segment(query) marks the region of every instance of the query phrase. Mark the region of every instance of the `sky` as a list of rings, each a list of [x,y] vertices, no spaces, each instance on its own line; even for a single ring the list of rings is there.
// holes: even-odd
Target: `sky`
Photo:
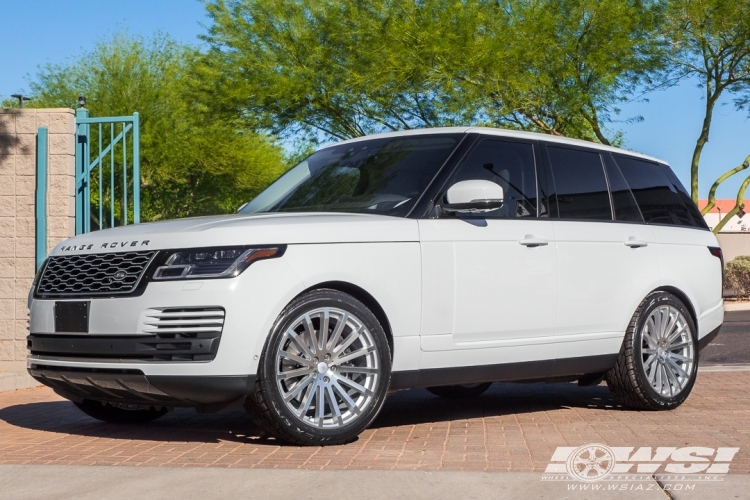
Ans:
[[[63,63],[91,50],[96,42],[122,30],[138,35],[149,36],[159,31],[169,34],[179,42],[199,45],[198,35],[205,32],[204,26],[209,23],[203,3],[197,0],[0,0],[0,17],[3,27],[0,34],[0,93],[0,100],[18,92],[29,92],[28,80],[36,74],[38,66],[48,63]],[[641,115],[644,121],[612,124],[610,128],[623,130],[626,148],[668,161],[684,185],[689,185],[689,165],[696,139],[700,131],[705,103],[696,82],[685,82],[679,86],[647,95],[648,102],[639,101],[624,105],[619,118],[623,121]],[[701,162],[700,195],[705,198],[712,183],[719,175],[741,163],[750,152],[750,123],[747,112],[735,111],[731,105],[731,98],[725,98],[714,114],[711,134]],[[744,177],[740,173],[719,187],[718,198],[734,198]]]

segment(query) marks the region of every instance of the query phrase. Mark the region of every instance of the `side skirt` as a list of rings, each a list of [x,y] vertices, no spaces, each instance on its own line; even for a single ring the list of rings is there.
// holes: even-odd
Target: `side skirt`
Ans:
[[[618,353],[574,358],[557,359],[490,365],[458,367],[392,372],[390,390],[398,390],[415,388],[488,382],[517,382],[542,381],[572,376],[606,372],[615,366]]]

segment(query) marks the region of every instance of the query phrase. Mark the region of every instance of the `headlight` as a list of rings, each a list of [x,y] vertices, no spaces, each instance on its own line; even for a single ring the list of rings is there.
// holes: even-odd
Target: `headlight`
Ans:
[[[239,247],[221,247],[181,250],[168,252],[163,262],[156,270],[153,276],[153,280],[199,279],[226,278],[236,277],[254,262],[260,260],[279,257],[284,253],[285,247],[281,246],[257,248]]]

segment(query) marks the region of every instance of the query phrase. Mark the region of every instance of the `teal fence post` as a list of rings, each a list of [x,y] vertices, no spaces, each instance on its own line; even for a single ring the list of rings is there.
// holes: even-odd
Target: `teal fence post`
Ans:
[[[47,183],[48,161],[48,131],[47,127],[38,127],[36,150],[36,178],[35,201],[35,268],[38,270],[46,257],[47,251]]]
[[[140,153],[139,134],[139,112],[133,112],[133,131],[132,135],[133,139],[133,191],[134,213],[134,223],[136,224],[140,223]]]
[[[87,175],[88,164],[86,155],[88,143],[88,124],[80,123],[80,119],[84,119],[88,118],[88,111],[84,108],[80,108],[76,110],[77,129],[76,130],[76,164],[75,197],[75,208],[76,234],[82,234],[85,230],[84,217],[88,212],[85,207],[87,186]]]

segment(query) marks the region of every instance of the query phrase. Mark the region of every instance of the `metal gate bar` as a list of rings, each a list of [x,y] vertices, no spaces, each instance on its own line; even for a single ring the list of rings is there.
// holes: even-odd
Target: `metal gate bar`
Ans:
[[[137,112],[131,116],[90,118],[85,108],[81,108],[76,111],[77,134],[76,159],[76,234],[90,232],[92,219],[91,174],[96,168],[96,199],[97,229],[116,226],[117,170],[117,147],[122,147],[122,203],[120,207],[120,225],[130,224],[129,212],[132,204],[132,223],[140,223],[140,165],[139,116]],[[92,124],[95,132],[97,145],[96,158],[91,162]],[[132,151],[131,157],[132,175],[128,176],[128,133],[131,137]],[[104,163],[108,154],[110,160],[108,186],[105,190]],[[105,218],[105,200],[109,201],[109,222]],[[109,143],[104,147],[103,140],[109,126]],[[129,196],[128,178],[132,179],[132,197]],[[115,135],[118,128],[120,133]]]

